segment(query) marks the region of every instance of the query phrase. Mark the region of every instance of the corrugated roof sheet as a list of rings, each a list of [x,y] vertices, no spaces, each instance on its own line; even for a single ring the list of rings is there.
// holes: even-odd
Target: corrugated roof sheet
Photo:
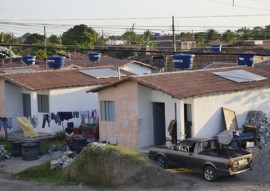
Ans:
[[[86,86],[101,85],[118,80],[118,78],[111,78],[97,79],[88,75],[82,73],[77,70],[47,70],[45,71],[36,72],[30,73],[24,73],[8,74],[4,74],[0,75],[0,77],[9,82],[33,91],[41,90],[54,89],[74,87],[81,87]]]
[[[213,94],[238,91],[243,91],[249,89],[265,87],[270,87],[270,73],[257,69],[249,67],[242,66],[236,67],[225,68],[211,69],[207,69],[192,71],[186,71],[156,74],[146,76],[130,77],[128,80],[132,80],[137,82],[142,85],[146,86],[155,90],[161,91],[178,99],[182,99]],[[244,70],[267,78],[267,79],[259,81],[248,82],[240,83],[234,82],[216,75],[212,72],[221,72],[226,71],[235,70],[238,69]],[[125,82],[126,80],[123,80],[118,82],[112,83],[92,90],[90,91],[96,92],[101,90],[105,88],[116,84]]]

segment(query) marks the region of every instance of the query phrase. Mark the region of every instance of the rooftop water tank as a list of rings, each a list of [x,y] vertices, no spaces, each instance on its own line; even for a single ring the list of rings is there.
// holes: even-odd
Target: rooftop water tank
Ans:
[[[90,61],[93,62],[99,62],[101,57],[101,53],[95,52],[89,52],[88,55]]]
[[[239,54],[237,57],[238,65],[246,65],[252,67],[254,66],[254,54],[252,53],[242,53],[244,54]]]
[[[24,55],[22,57],[22,63],[28,65],[26,66],[30,65],[34,65],[35,63],[35,59],[36,57],[32,55],[28,54]]]
[[[65,59],[65,57],[57,55],[51,55],[53,56],[48,56],[47,59],[47,63],[49,68],[58,69],[64,67]]]
[[[211,52],[221,52],[221,50],[222,44],[212,44],[211,47]]]
[[[193,59],[195,55],[191,54],[187,54],[179,53],[181,54],[177,53],[179,54],[174,54],[172,57],[172,61],[174,65],[174,68],[187,69],[191,69],[193,65]]]

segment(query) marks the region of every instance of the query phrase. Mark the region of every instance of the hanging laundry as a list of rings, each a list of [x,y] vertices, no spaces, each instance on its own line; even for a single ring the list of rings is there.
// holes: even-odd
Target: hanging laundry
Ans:
[[[61,121],[67,120],[68,122],[68,120],[73,118],[73,116],[72,112],[58,112],[57,115],[59,115]]]
[[[44,113],[43,118],[42,128],[45,128],[46,121],[47,122],[49,127],[50,127],[50,123],[51,119],[49,114],[45,114]]]
[[[79,118],[79,113],[80,112],[77,111],[73,112],[73,118]]]
[[[55,121],[56,124],[61,125],[61,120],[59,115],[57,114],[51,113],[51,119]]]
[[[30,117],[31,124],[32,124],[34,128],[37,128],[38,124],[38,120],[37,116],[34,115],[31,119]]]
[[[4,127],[5,135],[5,139],[9,138],[8,137],[8,129],[11,129],[13,127],[13,123],[12,118],[2,117],[4,118],[0,117],[0,122],[1,120],[0,125],[0,130],[3,126]]]

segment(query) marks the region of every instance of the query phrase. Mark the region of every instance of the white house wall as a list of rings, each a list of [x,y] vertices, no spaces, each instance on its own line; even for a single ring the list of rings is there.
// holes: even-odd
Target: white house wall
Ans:
[[[152,96],[152,90],[146,87],[139,85],[138,86],[138,104],[139,112],[138,110],[139,116],[139,139],[140,139],[139,143],[140,143],[139,147],[142,148],[154,145],[154,139],[153,132],[154,134],[153,125],[153,115]]]
[[[70,112],[79,111],[77,112],[86,111],[90,111],[90,112],[95,109],[98,113],[98,94],[96,93],[87,93],[85,92],[91,88],[92,87],[80,87],[78,88],[71,88],[63,89],[51,90],[49,94],[49,104],[50,113],[54,113],[55,114],[62,111],[65,112]],[[56,124],[54,120],[51,120],[50,126],[50,128],[46,122],[45,128],[42,128],[43,114],[39,112],[39,132],[56,133],[54,132],[62,131],[63,129],[62,125],[60,125]],[[79,115],[79,118],[73,118],[69,120],[64,120],[63,122],[63,126],[66,127],[68,122],[72,122],[74,123],[74,127],[79,127],[81,123],[81,118]],[[88,119],[86,117],[85,122],[88,123]]]
[[[19,87],[11,84],[9,83],[5,83],[5,88],[6,106],[6,117],[11,117],[13,122],[13,128],[8,131],[9,132],[13,132],[18,131],[21,129],[18,123],[16,118],[19,116],[23,116],[23,103],[22,92],[22,88]]]
[[[242,92],[229,93],[225,94],[215,95],[204,97],[194,99],[194,103],[193,107],[194,111],[193,118],[193,136],[201,137],[205,136],[209,137],[214,136],[218,133],[222,131],[224,126],[223,123],[223,116],[221,107],[223,107],[235,111],[238,124],[238,128],[242,128],[242,126],[246,120],[247,114],[250,110],[260,110],[264,112],[269,115],[270,113],[270,104],[269,100],[270,94],[270,88],[266,89],[258,89],[250,90]]]
[[[138,64],[134,63],[129,63],[131,64],[127,64],[123,66],[125,67],[121,68],[125,70],[136,74],[139,75],[151,74],[151,69],[148,67]]]
[[[181,131],[180,129],[181,123],[180,125],[181,121],[179,120],[180,116],[180,111],[179,106],[180,108],[179,102],[180,101],[164,93],[157,91],[153,90],[152,93],[152,102],[158,102],[165,103],[165,125],[166,137],[169,137],[170,139],[170,136],[168,132],[168,127],[171,121],[175,119],[175,116],[177,117],[177,130],[178,136]],[[175,103],[176,103],[177,105],[176,111],[177,113],[175,114]]]

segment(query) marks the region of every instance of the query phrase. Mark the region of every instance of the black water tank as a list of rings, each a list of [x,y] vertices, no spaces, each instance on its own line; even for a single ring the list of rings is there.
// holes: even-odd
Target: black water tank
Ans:
[[[21,157],[22,155],[22,144],[25,143],[20,141],[16,141],[12,143],[12,156],[15,157]]]
[[[26,161],[35,160],[39,158],[39,151],[38,144],[36,143],[27,142],[27,143],[22,144],[22,160],[28,160]]]
[[[40,141],[38,140],[33,140],[31,141],[26,142],[29,143],[35,143],[39,146],[38,147],[39,154],[43,154],[41,152]]]
[[[74,151],[78,153],[81,152],[81,151],[83,148],[84,147],[87,145],[87,141],[85,137],[81,136],[73,136],[72,139],[71,143],[72,151]]]

